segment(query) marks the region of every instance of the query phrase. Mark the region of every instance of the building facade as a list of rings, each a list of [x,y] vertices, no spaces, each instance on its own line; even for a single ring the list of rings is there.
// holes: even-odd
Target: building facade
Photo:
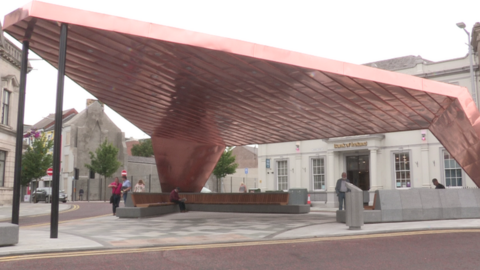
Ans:
[[[124,134],[105,113],[103,105],[99,102],[88,102],[87,108],[63,124],[62,133],[62,149],[61,160],[62,158],[61,170],[62,176],[60,182],[60,189],[65,191],[70,199],[79,186],[73,179],[75,167],[79,169],[79,179],[84,182],[88,181],[89,199],[94,200],[99,200],[106,199],[108,193],[106,187],[111,179],[101,179],[97,173],[94,178],[90,179],[89,169],[85,168],[85,164],[90,164],[90,152],[95,152],[99,145],[106,140],[114,145],[118,150],[118,160],[123,164],[114,175],[120,176],[122,170],[127,170],[128,160]]]
[[[1,24],[0,22],[0,76],[1,80],[0,97],[1,114],[0,123],[0,205],[5,204],[11,204],[13,197],[13,188],[14,168],[17,127],[18,102],[19,96],[19,83],[20,75],[22,50],[14,45],[14,44],[4,37]],[[29,65],[27,71],[32,70]]]
[[[346,172],[348,179],[363,190],[370,192],[370,203],[372,203],[374,190],[382,189],[434,188],[431,179],[436,178],[448,188],[476,188],[476,186],[434,136],[427,130],[410,131],[306,141],[259,145],[259,185],[262,190],[286,190],[290,188],[307,188],[311,194],[313,201],[320,201],[328,207],[336,207],[338,204],[335,192],[336,179],[341,178],[341,172]],[[437,62],[429,61],[418,56],[409,56],[366,64],[370,66],[466,87],[476,102],[479,94],[478,48],[480,27],[477,23],[473,33],[472,45],[477,44],[473,63],[475,87],[471,88],[469,55],[461,58]]]

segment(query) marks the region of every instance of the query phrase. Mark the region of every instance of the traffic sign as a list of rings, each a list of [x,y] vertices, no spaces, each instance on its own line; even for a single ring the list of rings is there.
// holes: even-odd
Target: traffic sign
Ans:
[[[122,170],[121,175],[123,176],[127,176],[127,171],[126,170]]]
[[[248,174],[248,168],[245,168],[245,174]]]
[[[53,174],[53,168],[48,168],[46,172],[47,172],[47,175],[52,176]]]

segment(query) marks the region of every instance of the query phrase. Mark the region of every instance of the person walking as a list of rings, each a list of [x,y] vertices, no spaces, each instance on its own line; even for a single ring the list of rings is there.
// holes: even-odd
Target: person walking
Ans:
[[[338,179],[336,185],[335,190],[337,194],[339,202],[339,210],[343,210],[343,206],[345,201],[345,193],[350,190],[347,187],[346,183],[350,183],[351,182],[347,179],[347,175],[344,171],[342,174],[342,178]]]
[[[145,186],[144,181],[140,179],[136,185],[135,185],[133,193],[134,192],[144,192],[145,190]]]
[[[124,203],[126,206],[126,201],[128,192],[131,190],[131,184],[127,177],[128,176],[123,175],[122,178],[123,182],[122,184],[122,188]]]
[[[112,188],[112,195],[110,201],[110,202],[112,205],[113,214],[115,217],[116,211],[116,210],[119,206],[121,195],[122,186],[119,182],[119,181],[118,177],[115,177],[115,181],[108,185],[108,187]]]

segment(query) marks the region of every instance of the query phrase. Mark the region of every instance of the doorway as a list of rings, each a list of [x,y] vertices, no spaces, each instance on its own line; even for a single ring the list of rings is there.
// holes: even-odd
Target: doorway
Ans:
[[[347,177],[351,182],[353,184],[363,190],[367,192],[370,188],[369,171],[369,155],[360,155],[356,156],[346,156],[347,173]]]

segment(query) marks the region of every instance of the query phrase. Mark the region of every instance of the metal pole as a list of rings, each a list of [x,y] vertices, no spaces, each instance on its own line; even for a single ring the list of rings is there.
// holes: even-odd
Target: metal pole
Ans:
[[[233,185],[232,176],[231,179],[231,193],[233,193]]]
[[[27,73],[28,59],[29,41],[25,40],[23,42],[22,52],[21,67],[20,77],[19,96],[18,105],[16,137],[15,162],[14,175],[13,195],[12,210],[12,224],[19,224],[20,196],[21,176],[21,170],[23,139],[24,112],[25,106],[25,100],[26,78]]]
[[[106,188],[107,190],[106,185],[106,176],[104,179],[104,185],[102,189],[104,189],[104,202],[106,202]]]
[[[476,90],[474,77],[473,64],[473,49],[471,44],[470,33],[465,29],[463,30],[467,33],[468,39],[469,54],[470,70],[471,89],[471,93],[474,93],[474,101],[478,108],[478,94]]]
[[[90,179],[91,181],[90,176],[87,180],[87,192],[86,197],[87,195],[87,200],[89,203],[89,192],[90,194],[89,190],[90,184]]]
[[[73,190],[72,197],[72,201],[76,201],[76,181],[78,180],[73,180]]]
[[[149,176],[149,194],[151,191],[151,173]]]
[[[54,135],[53,172],[54,170],[52,181],[52,193],[50,238],[58,238],[58,231],[59,187],[60,176],[61,154],[61,141],[63,110],[63,104],[64,84],[66,60],[67,41],[68,25],[63,22],[61,26],[59,53],[58,67],[57,86],[56,107]]]

